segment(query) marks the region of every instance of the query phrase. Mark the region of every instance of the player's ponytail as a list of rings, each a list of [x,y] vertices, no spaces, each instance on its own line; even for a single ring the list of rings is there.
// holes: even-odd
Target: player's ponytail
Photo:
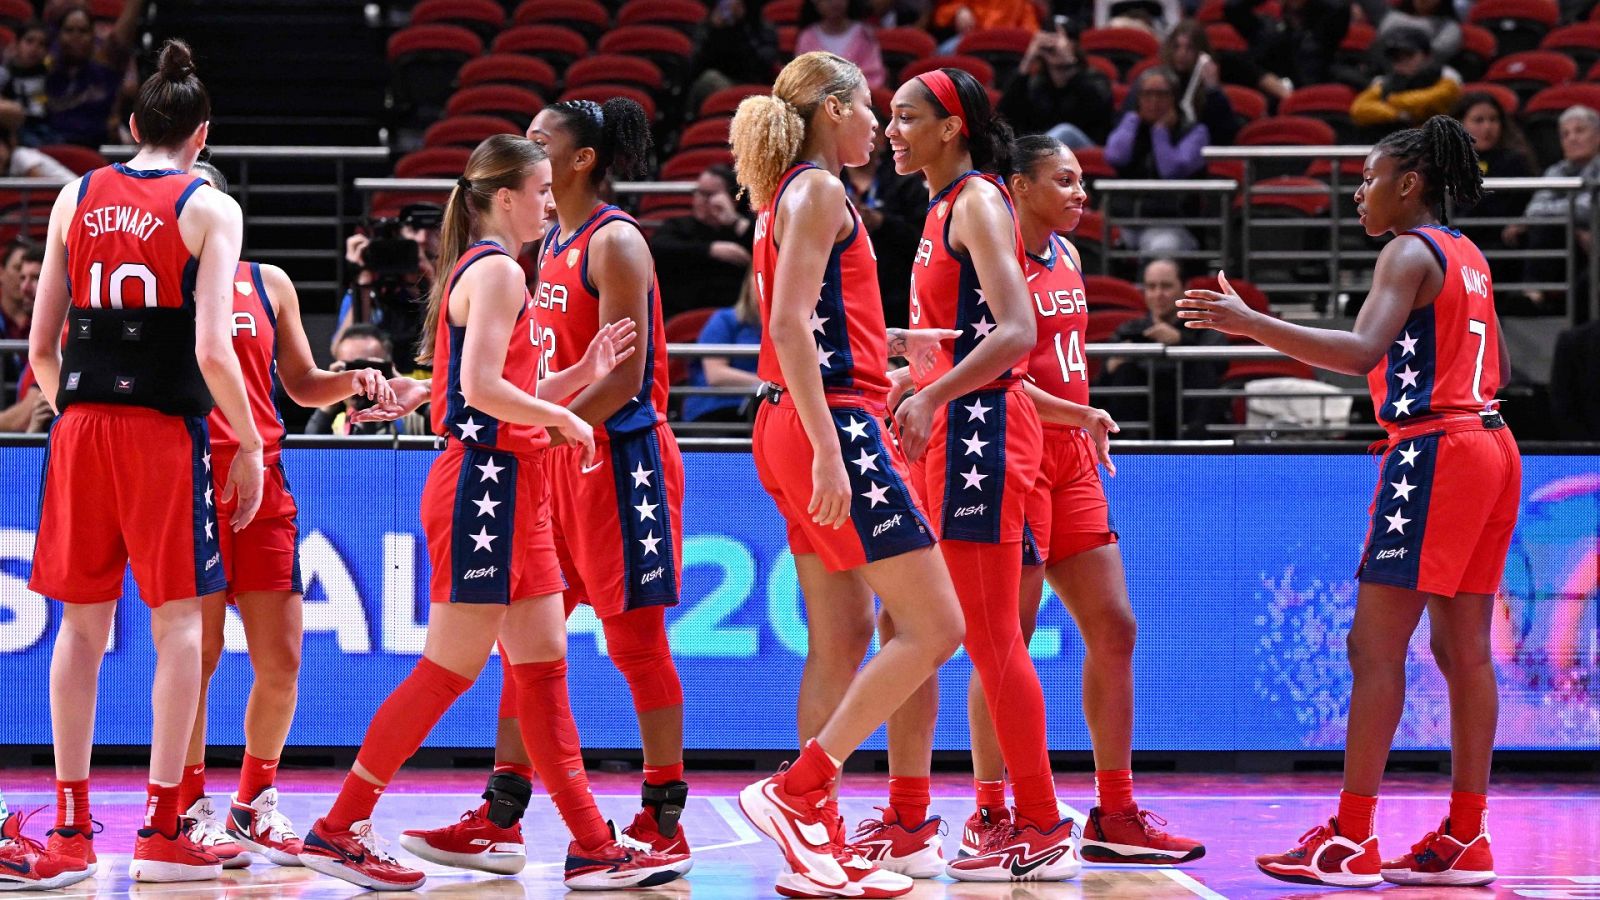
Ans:
[[[593,148],[596,153],[596,162],[589,175],[591,185],[597,185],[609,175],[614,178],[638,178],[645,173],[652,141],[649,122],[644,110],[636,101],[625,98],[612,98],[601,104],[584,100],[561,101],[548,108],[560,117],[563,125],[574,140],[576,148]]]
[[[972,75],[957,67],[936,70],[948,83],[948,87],[954,88],[954,97],[942,99],[929,78],[933,73],[917,77],[923,88],[924,98],[941,118],[960,115],[964,126],[966,146],[975,168],[985,172],[1001,174],[1011,171],[1011,150],[1015,136],[1009,124],[994,108],[988,93]],[[947,103],[946,99],[953,99],[954,103]]]
[[[445,207],[440,236],[440,253],[415,358],[422,363],[431,362],[439,318],[456,265],[478,235],[480,217],[489,210],[494,197],[500,189],[520,190],[535,165],[548,157],[542,147],[520,136],[498,133],[486,139],[475,148],[467,163],[465,171],[451,191]],[[512,253],[521,248],[506,248]]]
[[[1416,171],[1422,176],[1424,183],[1423,201],[1431,208],[1438,208],[1441,222],[1446,221],[1443,201],[1447,195],[1459,208],[1468,209],[1480,202],[1483,196],[1482,176],[1472,138],[1459,121],[1443,115],[1434,115],[1420,127],[1396,132],[1383,139],[1375,148],[1396,160],[1399,171]]]
[[[196,75],[192,52],[186,43],[178,39],[169,39],[163,46],[159,54],[156,71],[141,84],[133,113],[133,119],[141,145],[166,149],[182,144],[210,119],[211,110],[208,92]]]
[[[866,81],[857,65],[832,53],[815,51],[800,55],[785,66],[776,80],[771,96],[751,96],[741,102],[730,126],[730,140],[737,179],[756,210],[769,206],[786,171],[797,162],[807,134],[809,121],[829,96],[834,97],[850,109],[851,94]]]
[[[1030,134],[1015,138],[1010,145],[1007,157],[1007,166],[998,173],[1008,180],[1012,177],[1018,175],[1031,178],[1034,168],[1047,159],[1055,157],[1065,146],[1059,139],[1047,134]]]

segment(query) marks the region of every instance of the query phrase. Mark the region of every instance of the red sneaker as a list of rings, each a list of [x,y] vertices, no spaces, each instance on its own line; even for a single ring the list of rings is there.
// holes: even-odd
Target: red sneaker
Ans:
[[[978,854],[953,861],[945,868],[948,876],[961,881],[1003,882],[1018,881],[1062,881],[1078,876],[1082,866],[1074,851],[1073,833],[1075,828],[1072,819],[1063,819],[1048,832],[1031,825],[1013,827],[1009,835],[1002,837],[991,837]]]
[[[915,879],[935,878],[944,873],[947,862],[943,856],[941,836],[946,829],[941,817],[930,816],[914,829],[907,828],[899,819],[894,807],[878,807],[883,814],[882,819],[867,819],[859,823],[855,836],[845,849],[875,864],[885,870]]]
[[[794,898],[870,898],[878,900],[903,896],[912,890],[914,883],[911,877],[882,868],[847,847],[836,845],[836,858],[847,880],[843,888],[824,888],[808,877],[791,871],[780,874],[775,885],[775,891],[782,896]]]
[[[244,803],[234,796],[230,805],[227,828],[227,834],[246,850],[260,854],[276,865],[288,867],[300,867],[299,855],[303,849],[303,843],[289,819],[278,810],[279,795],[276,788],[267,788],[250,803]]]
[[[37,841],[23,834],[21,829],[32,815],[11,814],[0,823],[0,892],[16,890],[52,890],[69,886],[90,877],[91,872],[81,861],[74,857],[53,853]]]
[[[179,826],[194,843],[218,858],[224,869],[235,869],[248,867],[252,861],[249,853],[217,822],[213,806],[208,796],[202,796],[179,818]]]
[[[370,820],[362,820],[352,824],[348,830],[333,830],[319,819],[304,840],[300,860],[303,865],[317,872],[377,891],[398,891],[413,890],[421,886],[426,879],[424,873],[400,865],[384,848],[384,843],[373,830]]]
[[[1445,819],[1437,831],[1429,833],[1402,858],[1381,863],[1381,877],[1386,881],[1400,885],[1460,886],[1481,886],[1495,881],[1489,835],[1486,830],[1465,843],[1449,834],[1449,820]]]
[[[958,853],[958,859],[977,855],[982,851],[987,841],[1003,839],[1009,836],[1012,830],[1011,814],[1007,807],[992,809],[980,807],[970,816],[965,825],[961,844]]]
[[[1098,806],[1090,810],[1081,844],[1080,855],[1085,862],[1109,864],[1179,864],[1193,861],[1205,856],[1205,847],[1197,841],[1171,835],[1150,824],[1166,825],[1166,820],[1146,810],[1120,813],[1104,813]]]
[[[139,829],[133,855],[127,872],[133,881],[156,883],[184,882],[210,880],[220,877],[223,864],[217,856],[195,843],[181,828],[175,836],[170,837],[154,829]]]
[[[670,838],[661,832],[659,822],[649,809],[640,809],[635,818],[623,831],[624,835],[650,848],[652,852],[671,855],[691,856],[691,849],[682,825],[678,824],[674,829],[674,833]],[[690,870],[685,867],[684,874]]]
[[[481,871],[503,875],[515,875],[522,870],[526,862],[525,845],[519,822],[508,829],[501,828],[487,818],[488,804],[484,804],[463,814],[459,821],[449,826],[430,830],[407,830],[400,835],[399,842],[407,851],[420,858],[440,865]]]
[[[48,853],[74,860],[89,872],[91,876],[98,872],[98,863],[93,844],[93,835],[104,829],[99,822],[91,820],[90,828],[83,830],[67,827],[53,828],[46,832],[46,849]]]
[[[1271,877],[1291,883],[1328,885],[1347,887],[1370,887],[1381,883],[1381,861],[1376,834],[1359,843],[1339,834],[1336,819],[1330,819],[1326,825],[1318,825],[1301,836],[1297,848],[1282,854],[1261,856],[1256,859],[1257,869]]]
[[[778,843],[793,873],[803,876],[820,889],[830,891],[845,890],[849,880],[835,854],[837,847],[833,839],[834,821],[823,809],[830,792],[825,788],[800,796],[789,794],[784,788],[781,773],[747,786],[739,794],[740,811],[760,830]]]
[[[571,890],[612,890],[639,887],[652,887],[678,880],[693,864],[688,854],[665,854],[651,852],[648,846],[625,835],[618,836],[613,822],[608,824],[614,838],[600,847],[586,850],[575,840],[570,842],[565,866],[564,883]]]

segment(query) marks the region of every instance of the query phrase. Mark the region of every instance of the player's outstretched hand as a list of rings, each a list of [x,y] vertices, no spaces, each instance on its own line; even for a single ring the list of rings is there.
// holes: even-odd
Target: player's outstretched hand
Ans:
[[[910,368],[902,367],[889,370],[887,374],[890,384],[890,388],[887,399],[887,406],[891,412],[896,409],[913,386],[912,374]]]
[[[355,424],[374,422],[394,421],[415,410],[428,400],[431,392],[431,382],[419,381],[405,376],[386,380],[387,398],[383,400],[375,400],[375,405],[352,413],[348,419]]]
[[[593,427],[578,416],[568,411],[563,421],[552,428],[560,434],[564,443],[582,447],[581,467],[586,469],[593,465],[596,452]]]
[[[395,392],[381,373],[374,369],[359,369],[351,371],[352,383],[352,395],[366,398],[379,405],[392,405],[396,403]]]
[[[603,378],[634,353],[637,334],[636,324],[630,317],[600,326],[579,365],[586,368],[579,370],[586,372],[586,380],[591,384]]]
[[[926,450],[931,433],[934,410],[926,400],[927,394],[918,392],[901,402],[894,412],[895,420],[901,448],[909,460],[919,459]]]
[[[1249,308],[1232,288],[1223,272],[1219,270],[1218,278],[1222,293],[1206,290],[1188,290],[1183,297],[1175,301],[1179,309],[1177,314],[1187,328],[1214,330],[1233,335],[1246,335],[1258,314]]]
[[[812,466],[813,493],[807,510],[816,523],[837,529],[849,521],[851,489],[843,460],[838,454],[815,454]]]
[[[235,454],[219,498],[221,502],[237,500],[229,523],[235,533],[241,531],[254,519],[261,503],[263,488],[263,455],[260,449],[248,452],[241,450]]]

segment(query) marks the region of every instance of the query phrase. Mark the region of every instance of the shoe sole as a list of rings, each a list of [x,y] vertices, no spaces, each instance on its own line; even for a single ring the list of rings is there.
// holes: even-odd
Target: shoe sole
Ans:
[[[781,896],[803,900],[835,900],[835,898],[858,898],[858,900],[885,900],[903,896],[911,891],[914,886],[910,885],[897,890],[890,890],[879,888],[864,888],[857,885],[849,884],[842,890],[825,890],[806,877],[791,872],[780,874],[773,890]]]
[[[279,867],[299,867],[303,865],[297,855],[273,848],[250,839],[230,830],[228,833],[231,838],[247,851],[258,854]]]
[[[449,867],[479,871],[500,875],[517,875],[526,865],[526,854],[496,853],[488,852],[473,854],[444,851],[433,847],[423,838],[402,833],[398,840],[399,844],[410,853],[426,861]]]
[[[782,817],[766,810],[775,805],[764,795],[764,787],[773,780],[768,778],[748,786],[741,790],[738,796],[740,810],[751,824],[778,844],[791,868],[813,872],[829,866],[838,873],[837,879],[826,883],[807,877],[822,890],[842,890],[849,882],[838,862],[830,856],[823,861],[799,858],[793,847],[802,843],[799,834],[786,834],[779,822]],[[807,856],[818,856],[808,852]]]
[[[356,871],[340,860],[318,855],[302,854],[300,859],[303,866],[313,871],[375,891],[410,891],[420,888],[426,881],[425,877],[411,883],[393,883],[383,882]]]
[[[1081,842],[1080,855],[1085,863],[1117,864],[1175,865],[1194,861],[1203,857],[1206,851],[1204,846],[1198,846],[1188,851],[1168,851],[1136,845],[1129,845],[1107,842],[1085,840]]]
[[[129,864],[128,875],[131,880],[148,883],[169,883],[214,880],[221,876],[222,865],[195,865],[135,859]]]
[[[8,877],[0,879],[0,892],[44,891],[60,889],[74,885],[90,877],[91,872],[80,870],[79,871],[63,872],[53,878],[30,881],[17,880]]]
[[[1494,871],[1461,871],[1453,870],[1437,873],[1421,873],[1406,869],[1398,870],[1382,870],[1381,876],[1383,881],[1398,885],[1419,886],[1485,886],[1496,880],[1497,876]]]
[[[223,860],[222,865],[222,869],[227,870],[234,870],[246,868],[252,864],[253,860],[250,853],[242,848],[240,853],[233,857]]]
[[[1370,875],[1344,874],[1326,873],[1317,875],[1302,873],[1277,872],[1257,864],[1258,871],[1277,880],[1297,884],[1345,887],[1372,887],[1383,883],[1383,878],[1378,874]]]
[[[1081,872],[1081,862],[1071,867],[1043,867],[1022,877],[1013,876],[1009,870],[996,868],[991,871],[958,869],[953,866],[947,867],[945,874],[958,881],[990,883],[1023,882],[1053,882],[1066,881],[1078,877]]]
[[[937,878],[944,874],[949,861],[940,856],[935,856],[931,861],[921,861],[915,856],[902,858],[891,857],[882,859],[865,857],[880,869],[902,875],[909,878],[926,880]]]
[[[683,876],[674,866],[665,866],[660,868],[632,870],[620,878],[617,873],[601,872],[576,876],[564,879],[565,886],[571,890],[604,891],[658,886],[672,882]]]

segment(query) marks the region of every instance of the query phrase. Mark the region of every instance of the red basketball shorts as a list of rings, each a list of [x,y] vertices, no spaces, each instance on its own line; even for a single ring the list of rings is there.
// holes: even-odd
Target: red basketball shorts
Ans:
[[[935,544],[934,534],[908,479],[908,465],[898,445],[888,438],[882,406],[865,402],[851,403],[848,397],[829,397],[830,408],[852,492],[849,522],[840,528],[816,524],[807,510],[812,498],[813,449],[787,392],[777,404],[761,402],[753,432],[753,455],[759,478],[787,523],[789,545],[794,555],[816,554],[829,571],[844,571]]]
[[[579,603],[588,603],[601,619],[646,606],[677,604],[682,566],[682,505],[684,490],[683,461],[672,432],[664,422],[650,430],[626,436],[597,437],[595,462],[587,469],[581,464],[582,448],[566,444],[545,451],[545,470],[553,502],[555,547],[569,587],[565,600],[569,611]]]
[[[1042,462],[1042,431],[1035,406],[1019,386],[977,391],[949,403],[943,415],[935,417],[929,445],[918,465],[920,488],[941,539],[997,544],[1023,541],[1028,501],[1035,490]]]
[[[261,505],[255,517],[243,531],[235,533],[229,528],[220,529],[220,542],[229,601],[241,594],[256,592],[278,592],[303,593],[298,554],[298,511],[280,461],[275,460],[265,466]],[[232,449],[219,449],[213,456],[213,483],[220,521],[226,523],[236,507],[236,497],[223,502],[221,495],[232,460]]]
[[[468,447],[453,439],[433,464],[423,490],[420,512],[432,569],[430,597],[433,602],[508,604],[518,600],[559,593],[565,588],[554,545],[549,495],[540,452],[521,454]]]
[[[1043,446],[1040,474],[1026,506],[1027,525],[1024,546],[1024,565],[1053,565],[1085,551],[1116,542],[1117,536],[1111,525],[1109,510],[1092,440],[1086,431],[1076,427],[1054,424],[1042,424]]]
[[[1371,521],[1358,578],[1363,581],[1391,585],[1448,597],[1460,593],[1491,594],[1499,588],[1519,508],[1521,485],[1521,458],[1515,441],[1507,427],[1486,428],[1478,416],[1451,417],[1433,430],[1403,431],[1390,440],[1380,462],[1381,474],[1371,506]]]
[[[227,528],[226,520],[219,521],[212,494],[211,459],[205,419],[170,416],[146,408],[105,404],[74,404],[53,424],[47,447],[40,517],[30,587],[36,593],[68,603],[101,603],[119,598],[126,568],[130,562],[143,601],[151,607],[221,591],[226,587],[218,533]]]

